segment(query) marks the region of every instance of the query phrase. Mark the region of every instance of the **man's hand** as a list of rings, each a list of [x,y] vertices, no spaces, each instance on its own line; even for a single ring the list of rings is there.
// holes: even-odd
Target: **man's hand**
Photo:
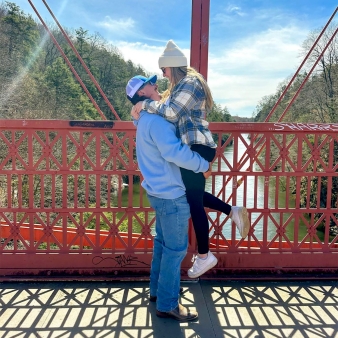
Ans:
[[[135,104],[131,110],[131,114],[134,119],[137,120],[139,119],[140,112],[142,109],[142,102],[138,102],[136,105]]]
[[[205,178],[206,179],[207,179],[211,176],[212,170],[212,164],[213,163],[209,162],[209,167],[208,171],[204,172],[203,174]]]

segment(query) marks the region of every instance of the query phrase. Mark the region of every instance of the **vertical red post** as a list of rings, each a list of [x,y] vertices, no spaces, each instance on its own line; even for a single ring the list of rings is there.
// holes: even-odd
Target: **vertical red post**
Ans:
[[[199,72],[207,79],[208,61],[208,55],[209,33],[209,20],[210,4],[210,0],[192,0],[192,14],[191,37],[191,45],[190,66],[194,68]]]

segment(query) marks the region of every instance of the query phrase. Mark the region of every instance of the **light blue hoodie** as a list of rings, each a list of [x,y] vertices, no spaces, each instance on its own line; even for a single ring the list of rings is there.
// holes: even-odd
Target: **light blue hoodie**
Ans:
[[[137,125],[136,140],[136,150],[138,165],[142,174],[144,179],[142,185],[149,195],[165,199],[174,199],[180,197],[185,194],[185,187],[182,180],[179,167],[198,172],[207,172],[210,163],[195,152],[191,151],[190,147],[182,143],[180,139],[176,136],[176,129],[174,125],[158,115],[150,114],[145,111],[141,111]]]

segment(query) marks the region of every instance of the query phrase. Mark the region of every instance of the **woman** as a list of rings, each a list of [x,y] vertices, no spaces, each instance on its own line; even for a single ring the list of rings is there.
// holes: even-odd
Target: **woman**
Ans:
[[[187,66],[187,59],[183,53],[173,41],[169,40],[163,53],[159,58],[159,67],[162,71],[164,76],[168,78],[170,83],[168,90],[162,94],[162,100],[158,102],[147,99],[136,104],[132,110],[132,116],[137,119],[141,110],[146,110],[150,113],[158,114],[174,124],[183,143],[189,145],[193,151],[197,152],[203,157],[210,162],[215,158],[216,146],[206,120],[206,115],[212,109],[213,101],[209,87],[202,75],[192,68]],[[194,264],[188,271],[188,277],[197,278],[217,264],[217,259],[209,250],[209,226],[207,217],[204,207],[221,211],[230,216],[237,226],[243,239],[247,236],[250,225],[246,208],[242,207],[232,207],[214,196],[205,192],[205,176],[201,173],[197,173],[181,168],[181,175],[186,188],[186,193],[198,246],[198,254],[194,258]]]

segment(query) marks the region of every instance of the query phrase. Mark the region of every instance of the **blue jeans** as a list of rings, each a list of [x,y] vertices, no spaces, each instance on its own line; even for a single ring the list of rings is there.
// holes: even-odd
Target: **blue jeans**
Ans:
[[[180,271],[181,263],[187,253],[188,237],[188,221],[190,217],[190,208],[185,195],[176,199],[162,199],[148,195],[149,202],[156,213],[156,223],[153,254],[150,277],[150,296],[157,296],[157,310],[163,312],[168,312],[174,309],[178,306],[178,299],[180,284]]]

